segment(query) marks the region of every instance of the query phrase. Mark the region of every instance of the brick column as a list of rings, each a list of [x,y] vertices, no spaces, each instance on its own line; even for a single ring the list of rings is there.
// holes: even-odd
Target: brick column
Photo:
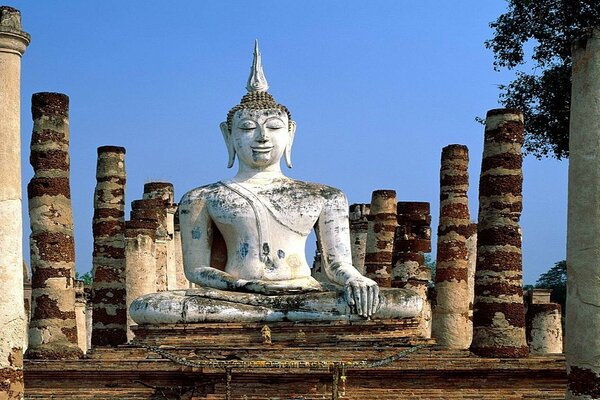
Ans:
[[[368,232],[368,217],[370,209],[370,204],[352,204],[349,209],[349,214],[350,236],[351,242],[352,262],[353,266],[363,275],[366,273],[364,265]]]
[[[164,205],[164,201],[159,198],[151,199],[134,200],[131,204],[131,220],[153,222],[156,226],[154,249],[156,274],[155,272],[155,291],[164,291],[168,289],[168,277],[167,264],[168,266],[167,242],[165,238],[167,234],[167,211]]]
[[[126,246],[125,250],[126,258],[126,305],[127,311],[133,301],[137,298],[143,295],[156,292],[156,263],[155,252],[156,222],[152,221],[133,220],[126,222]],[[127,312],[127,330],[128,342],[135,336],[129,327],[136,324]]]
[[[77,328],[75,314],[75,256],[69,176],[70,169],[69,150],[69,100],[66,95],[57,93],[36,93],[32,97],[33,134],[32,132],[30,162],[34,171],[34,176],[28,184],[29,211],[31,231],[30,238],[30,259],[32,270],[32,315],[29,327],[29,344],[26,356],[33,359],[50,359],[79,358],[83,355],[77,344]]]
[[[180,289],[178,285],[178,275],[182,275],[183,271],[178,271],[176,260],[174,234],[174,220],[177,206],[174,202],[174,188],[172,183],[166,182],[149,182],[144,185],[143,199],[159,199],[164,202],[163,206],[165,210],[165,220],[163,224],[165,229],[158,232],[160,235],[156,237],[159,247],[164,244],[166,255],[166,265],[165,265],[167,281],[167,290],[173,290]],[[186,286],[181,288],[188,288]]]
[[[579,399],[600,398],[600,312],[600,203],[600,31],[597,27],[575,42],[573,48],[572,86],[569,148],[567,251],[567,268],[566,339],[565,348],[568,378],[567,399]]]
[[[2,339],[0,343],[0,398],[18,399],[23,397],[23,369],[22,354],[26,325],[23,300],[22,241],[21,165],[20,114],[20,77],[21,57],[30,41],[30,36],[22,30],[20,14],[18,10],[5,6],[0,6],[0,85],[1,89],[0,104],[0,185],[0,267],[0,292],[2,296],[0,303],[0,325],[2,329]]]
[[[173,238],[175,255],[174,253],[174,260],[176,272],[177,287],[181,289],[187,288],[191,288],[192,284],[185,275],[183,263],[182,245],[181,238],[181,234],[179,220],[179,216],[178,212],[175,212],[174,221],[174,234]]]
[[[438,233],[435,285],[436,291],[436,301],[433,309],[432,326],[432,334],[438,345],[453,349],[468,349],[471,343],[472,333],[472,322],[469,311],[473,300],[469,297],[468,272],[469,262],[468,257],[467,240],[472,235],[467,195],[469,183],[468,178],[468,148],[463,145],[454,145],[445,146],[442,151],[440,178],[440,207]]]
[[[125,275],[124,202],[124,196],[126,179],[125,170],[125,148],[113,146],[98,147],[98,157],[96,178],[97,182],[94,197],[94,213],[93,226],[94,242],[93,265],[93,287],[92,292],[93,314],[92,346],[116,346],[127,342],[127,328]]]
[[[86,309],[87,303],[86,296],[84,290],[84,282],[76,279],[75,284],[75,311],[77,331],[78,346],[84,354],[87,352],[87,334],[86,313]]]
[[[529,348],[531,354],[559,354],[563,352],[563,336],[561,318],[561,308],[560,304],[552,303],[533,303],[528,305],[526,316],[526,335]]]
[[[378,283],[380,287],[391,287],[392,253],[395,229],[397,225],[396,214],[396,192],[393,190],[377,190],[372,193],[372,197],[370,205],[370,214],[368,217],[368,229],[365,259],[365,275]]]
[[[421,315],[421,336],[426,337],[431,337],[431,303],[428,297],[428,287],[431,280],[431,269],[425,265],[424,253],[431,252],[430,204],[426,202],[397,202],[397,220],[398,226],[395,232],[392,263],[392,277],[391,286],[397,288],[404,288],[414,290],[423,300],[423,309]]]
[[[521,149],[524,137],[523,115],[519,111],[510,109],[495,109],[487,113],[482,164],[479,188],[479,199],[477,259],[475,283],[474,322],[473,340],[471,348],[475,354],[487,357],[525,357],[528,353],[525,336],[525,320],[523,298],[522,275],[521,233],[519,222],[522,206],[522,156]]]
[[[466,245],[468,257],[468,277],[467,281],[468,285],[469,309],[469,319],[470,321],[468,334],[469,334],[468,342],[472,344],[473,334],[473,312],[475,292],[475,277],[477,257],[477,223],[470,223],[470,235],[467,239]]]

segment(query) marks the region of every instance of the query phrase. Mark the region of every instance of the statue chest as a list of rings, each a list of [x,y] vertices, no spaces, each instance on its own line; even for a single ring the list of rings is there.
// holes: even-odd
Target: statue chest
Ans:
[[[276,235],[293,235],[305,237],[309,234],[318,219],[321,209],[321,204],[317,201],[279,196],[250,198],[244,198],[230,194],[226,194],[225,198],[217,198],[209,202],[208,210],[211,218],[217,225],[223,234],[227,235],[228,231],[246,238],[259,234],[271,236]]]

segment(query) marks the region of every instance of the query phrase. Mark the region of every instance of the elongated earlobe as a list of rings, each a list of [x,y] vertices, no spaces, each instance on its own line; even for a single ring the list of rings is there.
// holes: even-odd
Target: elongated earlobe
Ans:
[[[228,127],[227,122],[222,122],[220,125],[220,129],[224,139],[228,153],[228,163],[227,167],[230,168],[233,166],[235,158],[236,153],[233,145],[233,141],[231,139],[231,135]]]
[[[289,140],[284,152],[284,157],[286,164],[288,168],[292,168],[291,153],[291,151],[295,135],[296,128],[296,124],[295,121],[291,121],[290,125],[289,136]]]

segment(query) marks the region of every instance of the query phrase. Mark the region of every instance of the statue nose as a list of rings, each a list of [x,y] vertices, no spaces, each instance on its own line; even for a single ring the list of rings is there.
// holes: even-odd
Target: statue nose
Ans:
[[[259,125],[257,128],[256,139],[256,141],[261,142],[267,142],[269,139],[268,135],[266,133],[266,129],[263,127]]]

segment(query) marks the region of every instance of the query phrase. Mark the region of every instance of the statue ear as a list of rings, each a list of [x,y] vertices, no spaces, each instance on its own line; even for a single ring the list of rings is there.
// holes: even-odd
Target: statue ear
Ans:
[[[291,150],[293,143],[295,135],[296,129],[296,125],[295,121],[291,121],[290,126],[289,133],[288,131],[289,139],[289,140],[284,152],[284,156],[286,164],[288,168],[292,168],[291,155]]]
[[[233,166],[236,154],[231,137],[231,133],[228,127],[227,122],[222,122],[220,125],[220,129],[224,139],[227,148],[228,154],[228,163],[227,167],[230,168]]]

